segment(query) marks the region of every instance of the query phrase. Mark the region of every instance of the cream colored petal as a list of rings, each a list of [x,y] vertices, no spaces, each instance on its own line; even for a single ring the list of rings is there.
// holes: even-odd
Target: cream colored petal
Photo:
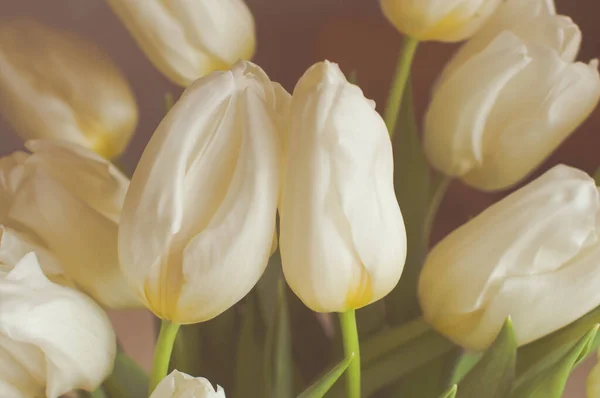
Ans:
[[[272,246],[275,229],[275,220],[279,188],[278,156],[279,148],[272,115],[256,93],[248,90],[242,94],[235,105],[239,116],[231,118],[238,121],[228,129],[242,131],[242,138],[233,174],[230,179],[225,195],[205,229],[190,240],[184,251],[182,275],[186,283],[181,292],[178,311],[184,323],[193,323],[210,319],[220,314],[245,296],[259,280],[266,267]],[[196,312],[194,319],[188,316]]]
[[[105,156],[112,157],[120,154],[128,143],[137,123],[137,107],[131,90],[125,78],[110,59],[93,44],[69,33],[47,27],[31,20],[4,21],[0,29],[0,96],[3,105],[0,109],[3,115],[14,127],[17,133],[25,139],[38,138],[51,138],[64,139],[88,147]]]
[[[510,33],[504,32],[486,50],[469,60],[435,91],[425,118],[424,131],[424,151],[434,167],[453,177],[459,177],[478,167],[483,162],[483,147],[488,119],[502,91],[509,82],[532,61],[527,54],[527,48],[518,38]]]
[[[326,62],[317,64],[308,70],[298,83],[293,96],[288,142],[286,148],[285,185],[280,209],[281,221],[280,242],[284,272],[289,285],[311,309],[323,312],[341,311],[366,305],[384,296],[396,285],[404,265],[406,237],[401,214],[396,201],[392,183],[393,171],[391,144],[384,123],[374,109],[374,104],[365,98],[359,88],[348,83],[336,64]]]
[[[600,77],[596,60],[589,65],[581,63],[566,64],[558,58],[548,57],[537,57],[520,76],[512,81],[500,99],[491,116],[487,128],[490,139],[485,145],[484,160],[482,166],[473,170],[462,178],[466,183],[483,190],[503,189],[513,185],[520,181],[547,158],[591,113],[596,107],[600,98]],[[537,83],[527,87],[532,78]]]
[[[63,394],[78,388],[93,392],[111,372],[116,352],[116,339],[110,323],[103,311],[92,301],[84,295],[74,290],[54,284],[47,280],[41,271],[34,254],[26,255],[10,274],[0,282],[0,334],[18,343],[38,347],[45,356],[46,395],[50,398],[56,398]],[[21,363],[27,363],[28,357],[15,358]]]
[[[7,398],[23,398],[40,397],[44,395],[45,387],[45,359],[43,353],[37,347],[27,344],[16,342],[4,336],[0,335],[0,396]]]
[[[28,175],[19,190],[10,213],[11,220],[18,222],[39,236],[58,258],[67,276],[75,282],[82,290],[107,307],[118,308],[138,306],[138,302],[126,284],[120,270],[117,252],[117,224],[98,213],[87,204],[74,196],[41,169],[35,169]]]
[[[151,398],[225,398],[224,390],[219,386],[215,389],[207,379],[200,377],[195,378],[184,373],[174,370],[160,382],[150,397]]]
[[[596,217],[600,209],[598,194],[594,181],[584,172],[565,166],[557,166],[539,178],[487,209],[442,240],[428,255],[419,283],[419,296],[425,318],[438,329],[458,343],[469,348],[479,349],[491,342],[508,314],[521,318],[521,312],[536,305],[541,305],[545,295],[554,296],[554,290],[564,288],[549,283],[543,292],[532,287],[532,296],[509,305],[503,289],[509,289],[513,281],[544,279],[546,274],[553,281],[562,280],[552,275],[559,275],[584,251],[597,246]],[[519,329],[520,342],[524,342],[528,326],[524,320],[514,326]],[[484,319],[491,305],[505,306],[505,312],[489,312],[492,320]],[[581,312],[578,303],[569,314]],[[538,337],[553,330],[540,329]],[[539,323],[530,321],[539,327],[547,320],[541,319]],[[557,313],[558,322],[565,321]],[[521,292],[515,299],[529,293]],[[570,281],[564,289],[570,289]],[[556,297],[569,297],[564,294]]]
[[[85,148],[64,141],[48,140],[36,140],[27,142],[27,147],[34,154],[27,159],[27,167],[41,168],[71,193],[98,212],[118,224],[129,181],[116,167],[104,158]]]
[[[174,82],[183,86],[187,86],[200,77],[214,70],[224,68],[226,65],[203,48],[196,47],[193,40],[190,36],[189,38],[185,28],[175,15],[170,12],[165,2],[158,0],[139,1],[135,0],[107,0],[113,10],[120,18],[148,57],[157,68]]]

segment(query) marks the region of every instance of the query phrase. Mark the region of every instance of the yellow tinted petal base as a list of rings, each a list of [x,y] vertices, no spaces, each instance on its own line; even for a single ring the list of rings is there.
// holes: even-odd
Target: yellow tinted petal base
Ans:
[[[372,280],[370,275],[364,266],[362,266],[359,280],[355,287],[349,290],[346,299],[346,307],[350,309],[357,309],[363,307],[367,305],[371,302],[373,295],[373,291]]]

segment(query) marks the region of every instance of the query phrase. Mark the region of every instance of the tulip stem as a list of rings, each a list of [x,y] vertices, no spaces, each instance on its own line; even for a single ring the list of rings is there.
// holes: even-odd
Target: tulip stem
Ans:
[[[361,398],[361,377],[359,341],[356,319],[354,308],[343,313],[340,313],[340,319],[342,336],[343,340],[344,352],[346,358],[354,357],[349,366],[346,372],[347,388],[347,398]]]
[[[437,184],[434,184],[432,195],[428,207],[424,223],[423,238],[424,249],[428,251],[430,243],[431,234],[436,217],[440,206],[450,184],[452,180],[452,178],[448,176],[444,175],[439,177]]]
[[[384,118],[390,135],[392,138],[395,132],[404,94],[410,74],[412,65],[419,41],[406,35],[403,46],[398,59],[394,79],[391,86],[384,114]]]
[[[150,395],[159,383],[167,374],[176,336],[180,327],[179,324],[172,323],[167,320],[162,320],[160,331],[154,353],[154,358],[150,376],[149,393]]]

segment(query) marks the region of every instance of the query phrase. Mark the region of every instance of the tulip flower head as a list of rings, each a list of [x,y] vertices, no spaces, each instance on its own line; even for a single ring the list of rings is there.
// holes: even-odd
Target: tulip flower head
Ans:
[[[256,283],[266,267],[273,241],[279,184],[280,153],[278,135],[280,101],[287,101],[288,94],[278,85],[274,85],[259,67],[249,62],[240,62],[229,71],[213,73],[199,80],[189,87],[160,124],[149,143],[134,174],[125,202],[119,233],[119,251],[122,269],[138,296],[157,316],[180,324],[201,322],[216,317],[246,295]]]
[[[255,31],[253,17],[243,0],[199,0],[195,1],[181,0],[171,0],[167,2],[160,0],[107,0],[112,8],[129,30],[147,56],[160,71],[176,84],[187,87],[196,79],[216,70],[229,69],[238,59],[247,60],[252,57],[255,47]]]
[[[280,207],[280,247],[284,273],[289,286],[309,308],[319,312],[339,312],[362,307],[382,298],[396,286],[403,269],[406,253],[406,234],[402,216],[394,193],[392,148],[386,126],[374,107],[374,102],[365,98],[361,90],[348,82],[337,65],[326,61],[312,66],[299,81],[293,94],[284,155],[285,159],[283,185]]]
[[[2,232],[0,239],[0,255],[12,263],[31,250],[37,254],[44,270],[56,281],[53,275],[69,281],[105,306],[115,308],[134,307],[140,305],[126,284],[119,267],[117,249],[118,227],[121,209],[129,181],[108,161],[87,149],[71,143],[49,140],[39,140],[26,143],[32,153],[17,152],[10,156],[0,159],[0,221]]]
[[[135,99],[126,79],[110,59],[95,45],[69,33],[54,29],[30,20],[3,21],[0,25],[0,113],[13,127],[16,133],[24,139],[48,138],[66,140],[87,147],[108,158],[116,157],[122,153],[129,142],[137,124],[138,114]]]
[[[199,377],[195,378],[184,373],[175,370],[162,380],[149,398],[184,398],[188,397],[199,398],[225,398],[224,390],[219,386],[215,389],[207,379]]]
[[[600,77],[596,59],[588,64],[574,62],[582,39],[579,29],[569,18],[555,15],[551,4],[542,0],[509,0],[502,4],[487,26],[467,43],[447,66],[434,91],[433,98],[425,118],[424,133],[424,147],[426,155],[435,168],[450,176],[458,178],[470,186],[487,191],[505,189],[519,182],[547,158],[591,113],[600,99]]]
[[[593,179],[582,171],[561,165],[555,167],[534,181],[495,204],[453,232],[435,246],[427,258],[419,281],[419,297],[425,319],[439,331],[460,345],[475,350],[481,350],[490,345],[509,315],[512,319],[517,342],[522,345],[542,337],[576,320],[600,304],[600,294],[597,287],[600,283],[600,235],[598,220],[600,213],[600,202],[598,190]]]
[[[45,396],[49,398],[56,398],[76,389],[95,391],[112,370],[116,353],[116,338],[109,320],[99,306],[82,293],[67,287],[57,285],[49,281],[41,270],[35,255],[31,253],[22,258],[11,271],[0,265],[0,370],[0,396],[24,398]]]
[[[433,41],[454,42],[461,41],[470,37],[484,24],[502,0],[380,0],[383,12],[387,19],[401,32],[415,39],[422,41]]]

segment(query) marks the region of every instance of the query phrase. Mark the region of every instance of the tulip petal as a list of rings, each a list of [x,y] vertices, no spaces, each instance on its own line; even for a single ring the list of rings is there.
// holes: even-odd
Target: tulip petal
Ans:
[[[93,391],[111,372],[116,351],[116,339],[108,318],[96,304],[84,295],[74,290],[51,283],[40,270],[35,255],[29,254],[23,258],[11,273],[0,282],[0,334],[25,347],[36,347],[44,354],[45,362],[46,393],[48,397],[54,398],[78,388]],[[15,358],[20,364],[28,364],[39,359],[20,356]],[[8,345],[2,344],[5,349]]]
[[[59,258],[66,274],[80,287],[98,301],[107,306],[123,308],[137,306],[138,303],[125,283],[120,271],[117,250],[117,225],[92,209],[89,205],[74,196],[41,169],[35,169],[30,172],[17,193],[9,216],[13,220],[35,232]]]
[[[425,118],[424,149],[429,160],[436,168],[451,176],[459,177],[467,173],[482,163],[484,134],[487,120],[508,81],[525,68],[531,60],[527,55],[527,47],[514,35],[506,31],[498,37],[486,50],[470,59],[451,77],[440,86],[433,99]]]
[[[150,397],[151,398],[177,398],[181,397],[208,398],[225,398],[224,390],[218,385],[216,391],[211,383],[206,379],[201,377],[193,377],[181,372],[174,370],[160,382]]]
[[[419,283],[419,297],[426,319],[459,344],[474,349],[485,348],[494,338],[507,316],[511,316],[514,322],[516,336],[521,345],[565,325],[565,317],[573,316],[571,321],[586,312],[589,305],[594,307],[600,303],[582,286],[576,286],[572,279],[559,278],[559,275],[575,275],[585,269],[587,265],[579,265],[581,253],[594,248],[598,243],[596,214],[600,211],[599,195],[594,182],[587,174],[567,166],[557,166],[536,180],[492,206],[442,240],[428,255]],[[554,297],[558,300],[575,294],[575,290],[584,290],[589,304],[576,306],[562,315],[554,311],[556,306],[543,303],[554,303]],[[542,329],[532,332],[529,328],[547,326],[553,317],[563,324],[550,330]],[[511,288],[530,279],[532,286],[520,291]],[[541,307],[533,312],[529,308],[538,306],[552,309],[552,315],[539,314]],[[534,312],[540,320],[524,319]],[[504,307],[496,311],[489,310],[492,305]],[[554,295],[557,290],[564,291],[562,295]],[[549,281],[545,285],[538,281]]]

